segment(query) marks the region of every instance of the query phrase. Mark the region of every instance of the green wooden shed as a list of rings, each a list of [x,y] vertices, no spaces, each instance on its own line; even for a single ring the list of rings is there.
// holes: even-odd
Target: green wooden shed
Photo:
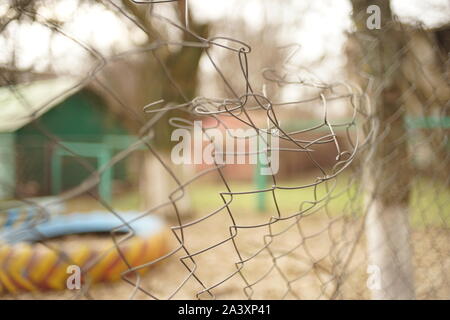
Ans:
[[[37,81],[32,83],[0,88],[0,200],[12,198],[19,192],[28,196],[45,195],[56,195],[80,184],[95,170],[99,170],[109,162],[114,154],[130,145],[136,138],[129,134],[117,116],[109,110],[103,99],[88,87],[82,86],[79,79],[69,78],[56,78],[56,79]],[[122,161],[112,169],[104,170],[98,188],[99,195],[106,201],[111,201],[112,179],[127,180],[125,165]]]

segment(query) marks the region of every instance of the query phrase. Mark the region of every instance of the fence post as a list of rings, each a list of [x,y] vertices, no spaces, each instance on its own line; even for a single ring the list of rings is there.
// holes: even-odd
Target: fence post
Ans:
[[[357,30],[355,37],[360,47],[359,58],[362,64],[358,66],[366,81],[362,83],[372,102],[374,122],[379,125],[373,143],[371,157],[364,169],[364,184],[367,189],[365,198],[367,207],[366,218],[366,230],[369,270],[378,269],[379,282],[370,288],[373,299],[414,299],[413,271],[411,261],[411,248],[409,224],[409,205],[411,178],[411,171],[409,161],[405,120],[406,110],[399,103],[402,92],[400,86],[402,80],[400,71],[402,42],[404,36],[396,29],[392,18],[389,0],[352,0],[353,17]],[[367,24],[368,6],[378,6],[381,20],[379,28],[369,28]]]
[[[267,164],[268,162],[265,154],[260,152],[265,148],[265,144],[262,140],[258,134],[257,139],[257,148],[258,152],[256,156],[256,165],[254,171],[254,183],[258,191],[259,190],[264,190],[267,186],[267,180],[266,176],[261,173],[264,165],[263,163]],[[266,192],[260,192],[256,194],[256,207],[259,212],[266,212]]]

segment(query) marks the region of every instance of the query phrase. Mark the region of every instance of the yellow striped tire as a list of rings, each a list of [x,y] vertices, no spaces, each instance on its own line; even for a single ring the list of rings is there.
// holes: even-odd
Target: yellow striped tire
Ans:
[[[26,291],[34,292],[39,291],[67,289],[67,279],[71,274],[67,272],[69,265],[78,265],[83,272],[82,283],[88,280],[93,283],[117,280],[121,278],[121,273],[129,269],[119,253],[119,249],[114,246],[107,245],[95,248],[81,241],[65,251],[53,250],[41,244],[18,243],[14,245],[0,244],[0,294],[10,293],[15,294]],[[167,231],[162,230],[148,237],[135,236],[118,245],[123,256],[131,267],[136,267],[154,260],[164,255],[167,251],[166,245]],[[139,273],[147,272],[148,268],[139,269]]]

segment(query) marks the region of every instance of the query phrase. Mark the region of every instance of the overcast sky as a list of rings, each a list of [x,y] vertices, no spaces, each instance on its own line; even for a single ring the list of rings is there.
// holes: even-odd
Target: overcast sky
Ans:
[[[292,30],[284,35],[286,43],[296,42],[302,44],[300,55],[304,61],[313,60],[319,56],[337,51],[341,48],[345,40],[344,31],[350,29],[351,23],[349,18],[351,7],[348,0],[313,0],[309,1],[293,1],[282,12],[282,16],[269,16],[277,22],[286,23],[299,20],[302,22],[292,26]],[[145,35],[137,29],[130,33],[117,19],[111,12],[98,5],[91,6],[87,9],[77,9],[76,0],[59,0],[54,2],[50,9],[43,8],[38,14],[48,17],[55,16],[62,20],[72,20],[63,28],[67,33],[84,42],[94,44],[97,49],[106,54],[112,46],[124,49],[131,46],[134,41],[145,40]],[[18,27],[14,22],[8,28],[9,34],[8,39],[0,38],[0,63],[4,63],[12,44],[18,45],[21,51],[19,58],[19,66],[26,67],[38,61],[36,69],[46,69],[48,62],[49,44],[51,33],[45,26],[35,24]],[[204,22],[212,22],[220,20],[245,19],[251,27],[258,28],[262,22],[262,5],[270,6],[271,1],[259,0],[226,0],[189,0],[189,7],[195,19]],[[393,11],[403,20],[421,21],[428,26],[435,26],[449,21],[450,13],[450,0],[392,0]],[[62,71],[69,71],[78,65],[81,55],[84,51],[79,45],[61,35],[57,35],[53,37],[51,49],[54,58],[53,64]],[[4,14],[7,5],[0,4],[0,14]],[[221,35],[226,35],[225,29]],[[302,16],[298,20],[300,12]]]

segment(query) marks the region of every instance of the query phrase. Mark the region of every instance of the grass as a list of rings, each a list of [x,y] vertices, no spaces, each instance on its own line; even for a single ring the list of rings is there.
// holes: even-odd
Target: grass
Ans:
[[[416,178],[413,185],[412,190],[410,207],[412,211],[410,222],[414,227],[419,228],[430,226],[439,227],[450,227],[450,190],[443,182],[435,181],[425,178]],[[347,176],[341,175],[332,194],[332,198],[328,203],[329,213],[333,216],[345,215],[352,217],[361,217],[362,197],[357,191],[357,183],[350,184]],[[192,210],[198,215],[205,215],[225,205],[219,193],[227,191],[223,184],[215,182],[198,181],[187,189],[191,201]],[[274,190],[281,214],[285,216],[299,211],[301,203],[305,209],[312,206],[307,203],[315,198],[319,200],[326,195],[325,185],[321,185],[314,191],[313,187],[293,190]],[[241,212],[245,214],[258,214],[258,198],[262,194],[243,194],[234,196],[229,206],[233,212]],[[112,206],[117,210],[140,210],[140,195],[136,192],[129,192],[116,197]],[[105,210],[96,201],[87,199],[74,199],[69,207],[70,211],[87,211],[97,209]],[[230,187],[233,192],[240,192],[256,190],[255,185],[251,182],[232,182]],[[265,213],[275,215],[276,207],[273,199],[272,192],[267,192],[262,196],[265,204]],[[278,181],[276,186],[293,187],[310,183],[314,179],[302,180]],[[326,201],[320,201],[318,205],[306,212],[322,208]],[[232,198],[228,195],[224,195],[226,201]],[[333,183],[329,182],[330,188]]]
[[[427,226],[444,227],[450,227],[450,189],[442,183],[431,181],[425,178],[415,179],[412,190],[410,207],[412,211],[411,218],[411,224],[418,228]],[[336,216],[340,215],[361,216],[362,197],[357,191],[357,187],[355,183],[347,185],[348,180],[341,176],[332,194],[332,198],[328,203],[329,214]],[[313,187],[294,190],[276,190],[275,193],[280,210],[282,214],[291,214],[300,210],[300,206],[303,202],[303,208],[313,207],[306,202],[323,198],[326,194],[325,186],[319,186],[314,193]],[[219,192],[226,192],[226,188],[220,184],[200,184],[191,190],[193,210],[207,212],[219,207],[223,204]],[[242,212],[253,212],[258,211],[258,195],[254,194],[234,195],[229,208]],[[251,183],[240,182],[232,185],[231,190],[235,192],[254,190],[257,188]],[[266,192],[264,198],[266,212],[275,213],[276,209],[271,192]],[[277,186],[291,187],[306,184],[307,181],[296,180],[277,183]],[[316,207],[322,207],[325,201],[321,201]],[[227,195],[225,199],[231,199]]]

